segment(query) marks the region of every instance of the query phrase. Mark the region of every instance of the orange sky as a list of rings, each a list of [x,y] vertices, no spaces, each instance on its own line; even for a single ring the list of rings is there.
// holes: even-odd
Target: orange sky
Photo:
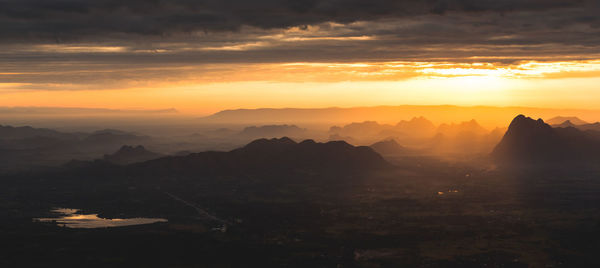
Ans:
[[[512,106],[595,109],[600,101],[600,74],[600,61],[572,61],[568,62],[529,62],[516,65],[498,66],[482,63],[463,64],[414,62],[358,63],[300,63],[227,65],[225,69],[218,71],[207,71],[195,74],[195,68],[184,69],[178,79],[171,81],[149,77],[135,81],[123,81],[117,84],[106,84],[106,89],[90,88],[81,90],[82,84],[54,84],[0,83],[0,106],[41,106],[113,108],[120,109],[152,109],[175,108],[185,114],[206,114],[225,109],[269,107],[339,107],[415,104],[425,105],[438,104]]]
[[[184,114],[195,115],[209,114],[225,109],[271,107],[342,107],[410,104],[421,105],[474,105],[596,109],[600,99],[600,23],[598,1],[527,1],[472,1],[476,8],[463,5],[463,1],[449,1],[443,8],[434,1],[375,1],[359,4],[355,1],[300,1],[292,6],[286,1],[232,1],[230,5],[223,5],[218,1],[191,1],[159,2],[137,10],[126,0],[121,2],[80,2],[81,9],[69,9],[61,5],[42,6],[24,2],[0,15],[0,37],[0,106],[87,107],[121,109],[158,109],[175,108]]]

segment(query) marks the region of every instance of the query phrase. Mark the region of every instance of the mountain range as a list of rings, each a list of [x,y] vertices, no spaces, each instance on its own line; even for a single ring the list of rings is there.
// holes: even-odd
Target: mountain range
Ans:
[[[202,123],[241,124],[328,124],[340,125],[353,122],[374,121],[385,123],[396,123],[400,119],[406,119],[418,116],[423,116],[430,119],[435,119],[436,122],[459,122],[474,119],[486,128],[491,128],[503,126],[517,114],[523,113],[543,118],[550,118],[563,114],[589,118],[600,118],[600,111],[596,110],[572,109],[556,109],[525,107],[464,106],[442,105],[404,105],[400,106],[385,106],[341,108],[337,107],[309,109],[297,108],[271,108],[249,109],[226,110],[198,119]]]
[[[546,123],[550,125],[559,125],[564,123],[567,121],[575,125],[582,125],[587,124],[589,123],[585,121],[580,119],[580,118],[573,116],[567,116],[569,117],[561,116],[557,116],[547,120]]]
[[[112,153],[124,144],[143,144],[151,141],[150,137],[111,129],[101,130],[90,133],[79,132],[69,133],[43,128],[35,128],[28,126],[19,127],[5,126],[0,126],[0,161],[0,171],[7,170],[16,170],[40,166],[54,166],[64,164],[71,160],[76,159],[84,160],[97,158],[105,154]]]
[[[141,145],[133,146],[123,145],[116,153],[104,155],[103,160],[107,161],[114,164],[124,165],[156,159],[164,156],[161,154],[149,151]]]
[[[576,128],[580,130],[586,131],[587,130],[600,131],[600,122],[590,123],[580,124],[576,124],[574,123],[570,120],[566,120],[560,124],[556,124],[552,125],[551,126],[555,128],[566,128],[571,127]]]
[[[410,151],[410,150],[399,144],[393,139],[387,139],[389,140],[385,140],[378,142],[377,142],[369,146],[370,147],[378,153],[384,156],[391,155],[399,155],[404,154]]]
[[[21,139],[35,137],[43,137],[61,139],[71,139],[80,138],[85,135],[81,133],[65,133],[50,129],[42,128],[34,128],[30,126],[14,127],[12,126],[0,125],[0,139],[8,139],[12,140],[17,139]]]
[[[262,126],[250,126],[245,128],[240,132],[238,134],[239,136],[249,138],[270,138],[288,136],[297,137],[305,134],[307,130],[299,127],[295,125],[266,125]]]
[[[353,146],[343,141],[334,141],[323,143],[319,143],[312,140],[305,140],[297,143],[288,137],[268,139],[259,139],[251,142],[245,146],[228,152],[218,152],[214,151],[195,153],[184,156],[170,156],[128,166],[129,170],[135,172],[172,175],[177,174],[237,174],[276,173],[282,171],[325,172],[351,172],[392,167],[391,165],[372,149],[365,146]]]

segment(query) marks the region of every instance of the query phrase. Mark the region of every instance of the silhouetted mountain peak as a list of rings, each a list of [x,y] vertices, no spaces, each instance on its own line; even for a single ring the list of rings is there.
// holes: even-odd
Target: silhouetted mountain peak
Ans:
[[[144,147],[140,145],[134,146],[124,145],[116,152],[112,154],[104,156],[104,160],[116,164],[128,164],[150,160],[158,158],[163,155],[149,151]]]
[[[353,147],[355,146],[351,145],[345,141],[343,140],[333,140],[335,141],[330,141],[324,144],[331,146],[344,147],[346,148]]]
[[[372,145],[383,145],[393,147],[402,147],[393,139],[388,139],[376,143]]]
[[[512,128],[517,127],[530,126],[543,127],[547,124],[540,118],[536,120],[530,117],[526,117],[525,115],[520,114],[512,120],[510,126],[509,124],[509,129]]]
[[[308,139],[303,141],[299,144],[303,145],[312,144],[316,144],[316,143],[315,141],[311,139]]]
[[[93,132],[92,135],[110,134],[119,135],[123,135],[132,134],[124,131],[113,129],[101,129],[103,130],[98,130]]]
[[[393,127],[390,125],[384,124],[380,124],[375,121],[366,121],[362,122],[355,122],[342,126],[344,127],[335,126],[331,127],[329,131],[330,134],[349,135],[356,135],[360,136],[371,135],[375,135],[383,130],[388,129]]]
[[[520,115],[514,118],[503,138],[494,150],[492,154],[496,159],[518,163],[548,163],[559,160],[564,162],[583,161],[599,158],[597,150],[600,144],[591,134],[583,132],[573,127],[561,128],[553,128],[541,119],[535,120],[524,115]]]
[[[144,146],[141,145],[135,146],[124,145],[119,149],[117,153],[134,153],[147,152],[147,151]]]
[[[387,139],[370,145],[371,148],[377,152],[384,155],[390,155],[404,153],[406,150],[406,148],[397,143],[396,140],[392,139]]]
[[[567,120],[560,124],[556,125],[552,125],[552,127],[559,128],[565,128],[572,127],[576,127],[575,123],[574,125],[570,120]]]
[[[248,149],[264,147],[275,147],[288,146],[297,144],[296,142],[291,139],[287,137],[283,137],[281,138],[276,138],[268,139],[264,138],[255,140],[249,143],[245,146],[244,145],[243,149]]]
[[[147,136],[139,136],[133,133],[124,132],[118,130],[106,129],[97,131],[86,137],[85,137],[84,141],[96,146],[105,146],[109,145],[111,146],[130,143],[140,143],[146,141],[151,138]]]
[[[487,130],[480,125],[476,120],[472,119],[473,120],[461,122],[457,124],[455,123],[447,124],[445,123],[440,125],[437,129],[437,133],[441,133],[448,137],[452,137],[466,133],[470,133],[478,135],[482,135],[487,133]]]
[[[461,123],[460,126],[475,128],[479,128],[481,127],[479,123],[474,119],[469,120],[471,121],[466,121]]]
[[[433,126],[433,123],[424,117],[422,116],[418,117],[414,117],[410,120],[408,121],[403,120],[399,122],[398,122],[397,126],[400,125],[410,124],[414,125],[429,126]]]
[[[43,128],[34,128],[30,126],[15,127],[7,125],[0,125],[0,138],[5,139],[20,139],[34,137],[40,137],[63,138],[65,139],[70,138],[75,138],[76,135],[68,133],[64,133],[49,129]]]
[[[319,143],[312,140],[307,140],[297,143],[288,137],[269,139],[258,139],[241,148],[226,152],[209,152],[197,153],[186,156],[161,158],[144,164],[142,169],[158,169],[165,172],[206,173],[253,173],[276,172],[284,170],[308,170],[328,172],[353,172],[378,168],[383,168],[391,166],[384,159],[371,148],[363,146],[355,147],[343,141],[332,141],[325,143]]]
[[[520,114],[513,119],[509,126],[507,131],[501,141],[494,149],[492,154],[496,159],[516,162],[523,161],[535,161],[547,152],[551,152],[553,147],[557,142],[556,136],[552,128],[541,119],[535,120]]]
[[[283,138],[267,140],[263,139],[255,141],[240,149],[231,151],[242,157],[241,162],[249,163],[255,166],[264,166],[274,168],[302,168],[331,170],[368,168],[377,167],[382,167],[388,165],[386,161],[370,147],[360,146],[356,147],[344,141],[331,141],[324,143],[318,143],[312,140],[307,140],[297,143],[286,137]]]
[[[572,116],[568,117],[558,116],[547,120],[546,122],[551,125],[559,125],[565,123],[566,121],[570,121],[573,125],[580,125],[589,124],[585,121],[584,121],[577,117]]]
[[[251,137],[278,137],[292,135],[290,136],[295,136],[302,135],[307,130],[294,125],[265,125],[263,126],[250,126],[243,129],[239,134],[239,135]]]
[[[513,119],[508,128],[507,135],[519,135],[523,134],[528,135],[540,135],[546,133],[550,133],[553,129],[547,124],[540,118],[540,119],[535,120],[529,117],[523,115],[519,115]]]
[[[397,123],[396,125],[396,129],[401,130],[420,133],[421,134],[429,135],[431,132],[435,131],[435,125],[430,121],[421,115],[420,117],[413,117],[411,120],[407,121],[403,120]]]

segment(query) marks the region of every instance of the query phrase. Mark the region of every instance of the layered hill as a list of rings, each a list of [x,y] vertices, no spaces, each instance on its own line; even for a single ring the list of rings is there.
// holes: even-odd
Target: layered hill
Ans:
[[[149,151],[141,145],[136,146],[132,146],[124,145],[115,153],[104,156],[104,160],[114,164],[125,165],[135,163],[142,162],[162,157],[161,154]]]
[[[146,144],[151,142],[151,138],[146,136],[142,136],[132,133],[109,129],[88,133],[79,132],[71,133],[62,132],[50,129],[40,128],[36,128],[28,126],[19,127],[7,126],[0,126],[0,171],[7,170],[16,170],[25,169],[42,166],[58,166],[74,159],[84,160],[97,158],[113,152],[118,149],[124,144]]]
[[[577,128],[578,125],[575,124],[570,121],[571,120],[567,120],[559,124],[551,124],[552,127],[557,128],[562,128],[573,127]]]
[[[594,131],[600,131],[600,122],[592,123],[580,124],[576,124],[568,120],[560,124],[554,125],[552,125],[552,127],[557,128],[566,128],[571,127],[576,128],[583,131],[591,130]]]
[[[410,118],[416,116],[422,116],[438,122],[458,122],[470,119],[474,119],[487,128],[502,126],[516,114],[521,113],[529,114],[544,118],[550,118],[559,114],[567,114],[575,116],[595,117],[600,118],[600,111],[594,110],[554,109],[523,107],[505,107],[477,106],[467,107],[443,105],[437,106],[404,105],[402,106],[388,106],[341,108],[304,109],[296,108],[268,109],[270,108],[253,109],[225,110],[203,118],[199,119],[200,122],[211,123],[254,124],[273,124],[292,123],[297,124],[322,123],[339,125],[353,122],[374,121],[385,123],[396,122],[400,118]]]
[[[274,173],[281,171],[297,170],[319,172],[354,172],[360,170],[376,169],[390,167],[389,163],[384,160],[382,156],[369,147],[361,146],[355,147],[343,141],[333,141],[325,143],[318,143],[312,140],[306,140],[298,143],[286,137],[276,139],[258,139],[241,148],[226,152],[206,152],[196,153],[185,156],[171,156],[129,166],[130,170],[158,174],[237,174]]]
[[[81,138],[85,134],[77,133],[65,133],[49,129],[43,128],[35,128],[28,126],[16,127],[5,125],[0,125],[0,139],[23,139],[28,138],[41,137],[59,139],[72,139]]]
[[[250,126],[243,129],[238,135],[243,137],[254,138],[270,138],[279,137],[290,136],[294,137],[304,135],[307,130],[299,127],[295,125],[266,125],[262,126]]]
[[[589,124],[585,121],[584,121],[577,117],[572,116],[568,117],[558,116],[547,120],[546,123],[550,125],[559,125],[564,123],[568,121],[573,124],[576,125],[580,125]]]
[[[387,139],[389,140],[385,140],[378,142],[377,142],[369,146],[370,147],[378,153],[382,155],[397,155],[404,154],[408,152],[408,149],[403,146],[399,144],[393,139]]]

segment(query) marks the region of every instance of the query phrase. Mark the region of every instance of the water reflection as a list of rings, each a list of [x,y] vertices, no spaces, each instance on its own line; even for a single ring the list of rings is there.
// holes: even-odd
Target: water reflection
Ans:
[[[56,213],[61,215],[60,217],[52,218],[36,218],[35,221],[44,222],[55,222],[57,225],[70,228],[97,228],[118,227],[136,225],[149,224],[159,222],[167,222],[167,219],[157,218],[141,218],[119,219],[107,219],[98,217],[98,214],[77,214],[78,209],[62,208],[52,209],[52,213]]]

